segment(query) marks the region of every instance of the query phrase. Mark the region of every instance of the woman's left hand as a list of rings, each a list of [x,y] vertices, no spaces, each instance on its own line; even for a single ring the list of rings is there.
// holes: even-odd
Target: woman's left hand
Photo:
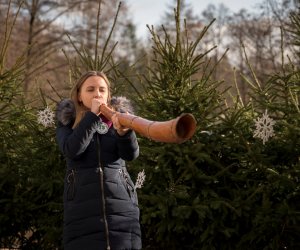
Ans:
[[[113,121],[113,126],[116,130],[119,135],[121,136],[125,135],[128,131],[130,129],[121,125],[118,118],[116,114],[115,114],[111,117],[112,123]]]

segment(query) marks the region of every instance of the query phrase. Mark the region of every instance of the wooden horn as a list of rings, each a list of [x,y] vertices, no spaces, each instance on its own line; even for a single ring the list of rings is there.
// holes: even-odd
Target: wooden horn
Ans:
[[[105,105],[101,105],[100,108],[101,113],[108,119],[111,120],[112,115],[116,114],[118,118],[121,125],[129,128],[133,130],[139,134],[148,138],[152,140],[160,142],[173,143],[182,143],[191,138],[195,132],[196,128],[196,121],[193,115],[189,113],[184,113],[174,119],[167,121],[160,122],[158,121],[152,121],[130,114],[116,112],[111,109]]]

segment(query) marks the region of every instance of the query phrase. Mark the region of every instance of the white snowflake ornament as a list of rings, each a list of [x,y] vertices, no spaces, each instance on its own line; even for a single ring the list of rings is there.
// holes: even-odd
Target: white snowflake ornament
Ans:
[[[135,188],[142,188],[143,184],[145,180],[146,175],[145,174],[144,170],[140,172],[139,171],[135,185]]]
[[[265,144],[265,142],[267,142],[270,137],[274,136],[274,133],[273,126],[275,123],[275,121],[271,118],[269,116],[266,110],[262,117],[255,120],[254,119],[255,123],[256,129],[255,129],[253,137],[259,138],[263,140],[263,144]]]
[[[52,127],[50,126],[54,125],[54,119],[55,115],[53,111],[47,106],[44,110],[39,111],[37,117],[38,115],[38,123],[43,125],[45,127]]]

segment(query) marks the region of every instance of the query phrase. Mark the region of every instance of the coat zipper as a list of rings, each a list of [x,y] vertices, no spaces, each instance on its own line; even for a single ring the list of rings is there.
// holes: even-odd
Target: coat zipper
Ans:
[[[104,190],[104,174],[101,162],[100,152],[101,148],[100,147],[99,136],[98,134],[96,135],[97,139],[97,151],[99,168],[100,186],[101,197],[102,205],[102,213],[104,223],[105,233],[106,246],[106,250],[110,250],[109,234],[107,218],[106,217],[106,206]]]

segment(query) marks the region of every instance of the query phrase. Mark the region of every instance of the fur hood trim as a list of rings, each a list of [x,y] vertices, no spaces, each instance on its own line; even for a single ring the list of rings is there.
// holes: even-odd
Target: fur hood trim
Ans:
[[[70,125],[74,123],[76,115],[75,109],[75,105],[71,99],[63,99],[62,101],[58,103],[56,113],[56,119],[64,125]],[[124,113],[129,112],[127,113],[134,114],[134,110],[130,100],[125,97],[121,96],[116,96],[118,97],[112,97],[111,100],[110,104],[117,112]]]

